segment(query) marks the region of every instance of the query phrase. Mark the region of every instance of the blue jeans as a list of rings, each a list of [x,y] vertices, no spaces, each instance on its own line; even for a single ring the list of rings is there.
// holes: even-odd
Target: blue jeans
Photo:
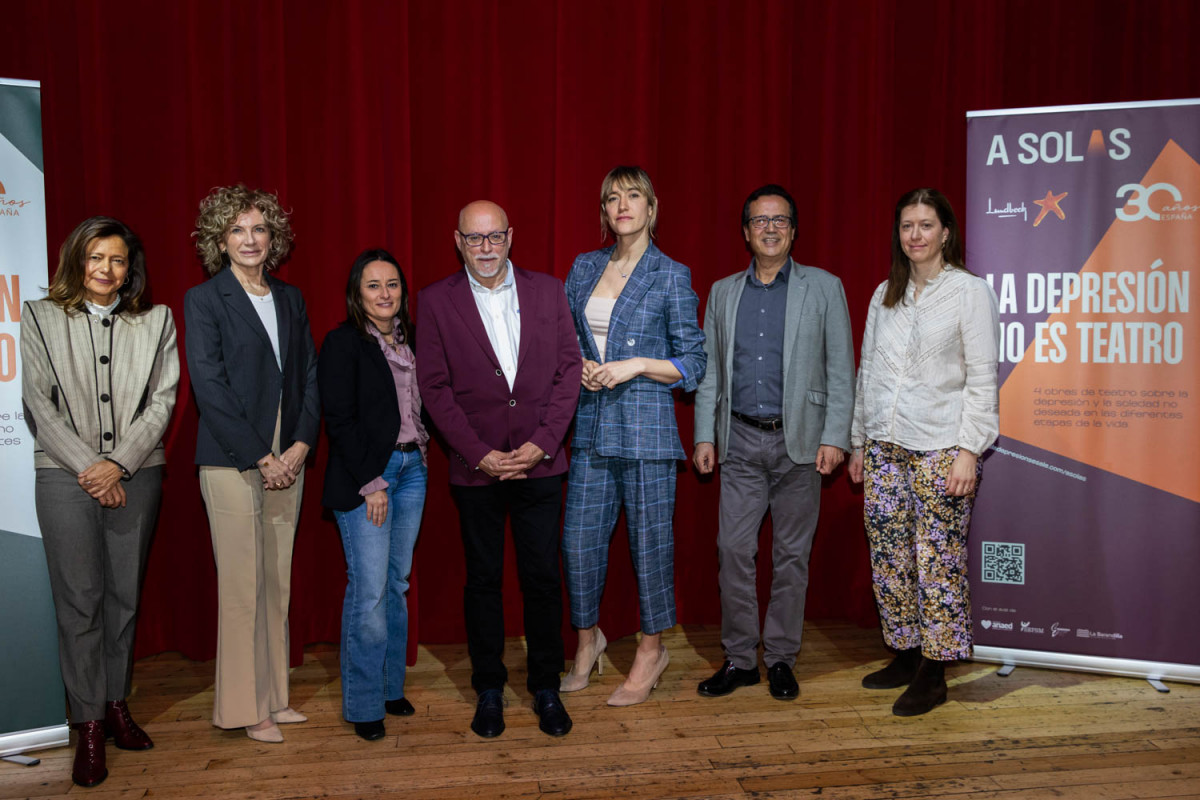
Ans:
[[[348,580],[343,609],[341,644],[341,670],[344,718],[350,722],[367,722],[385,718],[384,701],[404,697],[408,624],[406,597],[413,555],[423,511],[427,474],[419,451],[394,452],[382,476],[389,485],[387,515],[382,526],[377,527],[367,519],[365,502],[351,512],[334,511],[344,547]]]

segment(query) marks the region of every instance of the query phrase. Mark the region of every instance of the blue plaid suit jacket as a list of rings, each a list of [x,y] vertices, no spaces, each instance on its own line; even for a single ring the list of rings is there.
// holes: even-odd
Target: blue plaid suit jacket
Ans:
[[[674,460],[686,458],[678,435],[672,388],[694,391],[706,373],[705,337],[697,322],[698,297],[692,288],[689,268],[670,259],[651,242],[613,307],[604,361],[643,357],[674,361],[684,377],[671,386],[640,376],[609,390],[594,392],[581,388],[572,447],[593,448],[598,455],[621,458]],[[613,247],[578,255],[566,280],[566,292],[583,358],[600,361],[596,345],[583,312],[613,252]]]

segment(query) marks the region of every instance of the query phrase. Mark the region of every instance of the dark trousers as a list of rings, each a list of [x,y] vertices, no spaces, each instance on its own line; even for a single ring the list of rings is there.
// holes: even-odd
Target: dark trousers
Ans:
[[[510,518],[521,590],[527,651],[527,690],[557,689],[564,666],[559,531],[561,508],[562,475],[543,478],[506,481],[478,487],[450,486],[458,508],[466,565],[466,585],[464,591],[464,615],[472,667],[472,686],[477,692],[502,688],[508,679],[503,657],[505,635],[503,605],[504,536],[506,516]]]
[[[106,701],[125,700],[131,689],[132,655],[139,596],[146,558],[159,507],[163,467],[144,467],[123,484],[128,499],[125,508],[104,508],[79,487],[76,476],[63,469],[44,468],[36,470],[35,503],[44,546],[57,619],[61,671],[67,693],[72,723],[103,719]]]

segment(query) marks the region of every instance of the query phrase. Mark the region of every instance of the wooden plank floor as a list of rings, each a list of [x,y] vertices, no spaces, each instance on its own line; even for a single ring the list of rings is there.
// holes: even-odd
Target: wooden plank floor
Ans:
[[[307,725],[285,726],[286,743],[271,746],[210,726],[213,666],[166,654],[137,662],[131,708],[158,745],[143,754],[109,749],[110,778],[92,790],[74,787],[69,778],[72,748],[40,751],[41,766],[29,768],[0,762],[0,798],[320,798],[784,798],[816,796],[851,799],[936,797],[951,800],[1200,798],[1200,686],[1174,684],[1165,696],[1140,680],[1030,669],[1000,679],[991,665],[965,663],[950,670],[950,702],[924,717],[902,719],[889,714],[897,691],[869,692],[859,687],[860,676],[885,662],[877,631],[836,624],[809,624],[798,670],[802,696],[791,704],[770,699],[764,683],[715,700],[699,697],[694,689],[720,662],[719,629],[700,626],[679,627],[665,634],[672,664],[649,702],[633,708],[611,709],[604,702],[633,658],[633,637],[610,643],[604,676],[582,692],[565,697],[576,728],[561,740],[540,734],[525,691],[521,640],[509,640],[506,661],[511,671],[506,733],[485,742],[467,730],[473,708],[466,648],[461,645],[422,646],[418,664],[409,671],[407,695],[417,708],[416,717],[387,719],[388,737],[372,744],[358,739],[341,717],[337,648],[315,645],[292,675],[293,704],[311,717]]]

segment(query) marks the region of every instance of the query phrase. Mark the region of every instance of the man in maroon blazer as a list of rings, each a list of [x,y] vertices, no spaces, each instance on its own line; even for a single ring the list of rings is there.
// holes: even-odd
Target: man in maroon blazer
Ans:
[[[514,233],[502,208],[488,201],[475,201],[462,209],[454,237],[466,269],[426,287],[419,295],[416,346],[418,380],[425,408],[450,449],[450,489],[459,510],[467,574],[463,608],[478,702],[471,729],[484,738],[503,733],[503,688],[508,676],[502,660],[504,644],[502,583],[505,518],[510,517],[524,607],[529,690],[544,733],[565,736],[572,724],[558,694],[560,674],[564,667],[559,532],[562,481],[567,469],[564,441],[580,395],[581,356],[562,283],[551,276],[517,269],[507,258]]]

